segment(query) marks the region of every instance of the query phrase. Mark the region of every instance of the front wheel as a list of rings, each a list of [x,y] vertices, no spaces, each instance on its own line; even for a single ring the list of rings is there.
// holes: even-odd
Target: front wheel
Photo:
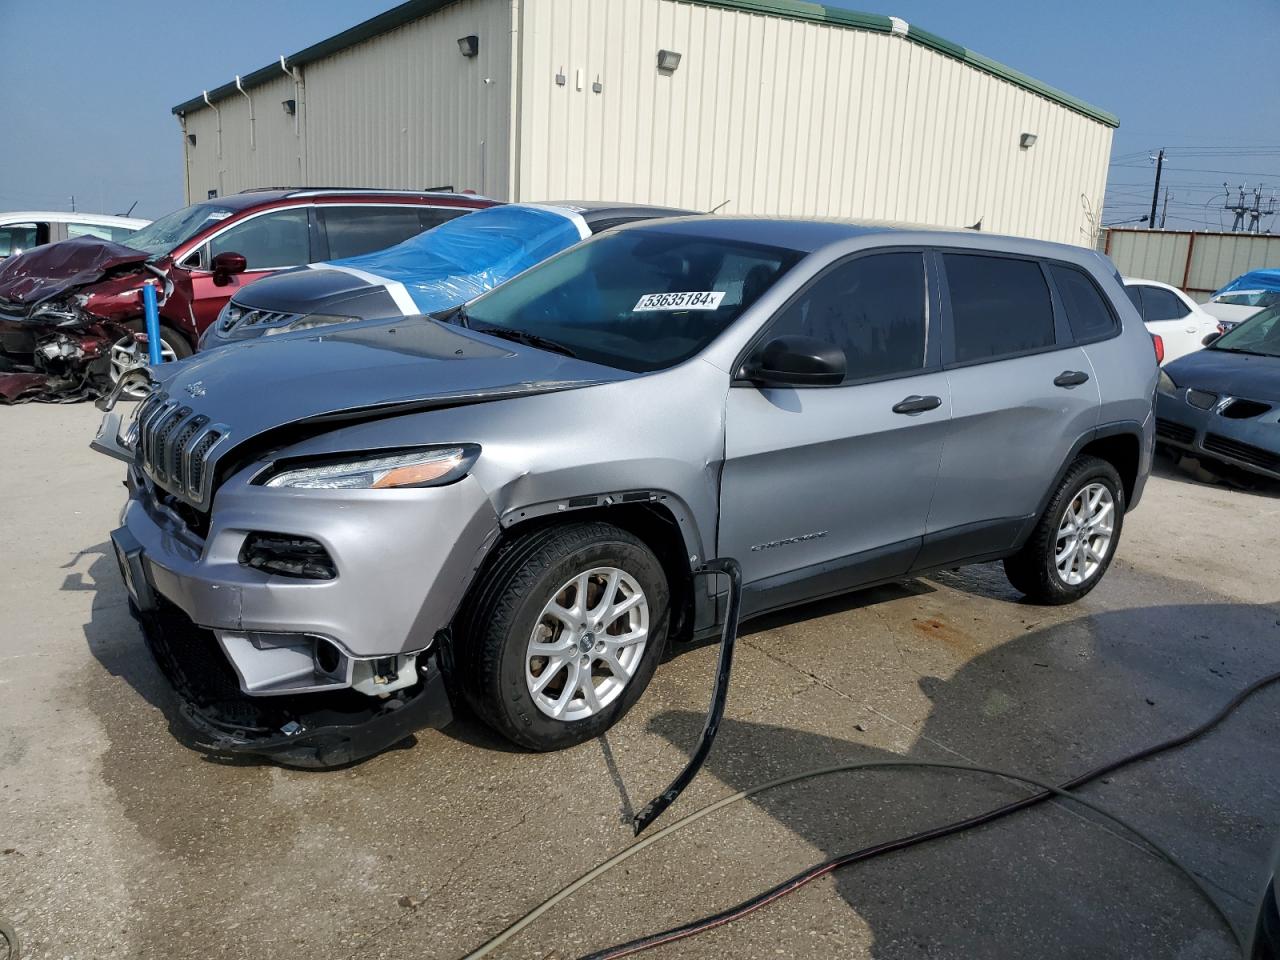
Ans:
[[[610,524],[591,522],[539,530],[507,543],[480,575],[483,579],[455,629],[452,674],[473,708],[495,730],[520,745],[536,750],[561,749],[600,735],[624,715],[648,686],[666,640],[670,591],[663,567],[650,549],[635,536]]]
[[[148,363],[148,350],[146,342],[137,340],[134,334],[144,331],[144,323],[139,320],[133,320],[124,325],[135,333],[120,338],[112,346],[110,352],[110,378],[113,387],[127,373]],[[170,362],[188,357],[192,354],[191,346],[181,335],[162,325],[160,331],[162,362]],[[139,400],[145,393],[135,389],[122,390],[122,397]]]
[[[1118,472],[1109,462],[1090,456],[1083,456],[1074,461],[1056,490],[1026,545],[1018,553],[1004,561],[1006,574],[1012,585],[1034,602],[1049,605],[1059,605],[1076,601],[1094,588],[1108,569],[1119,541],[1125,508],[1125,490]]]

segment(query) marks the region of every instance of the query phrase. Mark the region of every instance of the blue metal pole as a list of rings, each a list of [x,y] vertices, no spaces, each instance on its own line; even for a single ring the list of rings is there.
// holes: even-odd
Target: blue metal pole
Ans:
[[[162,361],[160,330],[156,290],[154,281],[145,281],[142,288],[145,322],[148,345],[149,364],[158,366]]]

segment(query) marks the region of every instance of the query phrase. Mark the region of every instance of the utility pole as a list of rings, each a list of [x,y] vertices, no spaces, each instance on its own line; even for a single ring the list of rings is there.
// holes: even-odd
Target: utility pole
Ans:
[[[1167,186],[1165,189],[1160,221],[1160,229],[1165,229],[1167,214],[1167,208],[1170,197],[1170,191]]]
[[[71,212],[76,212],[75,201],[75,196],[71,194],[70,199]]]
[[[1161,148],[1156,158],[1155,179],[1150,213],[1148,222],[1150,230],[1155,228],[1157,207],[1159,199],[1160,183],[1165,152],[1164,148]]]

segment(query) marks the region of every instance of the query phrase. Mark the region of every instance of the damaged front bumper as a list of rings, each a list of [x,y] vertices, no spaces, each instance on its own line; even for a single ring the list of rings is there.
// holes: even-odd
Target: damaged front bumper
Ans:
[[[110,348],[120,337],[133,335],[131,331],[106,321],[98,322],[87,319],[84,325],[71,328],[0,313],[0,403],[17,403],[35,400],[47,402],[72,402],[97,396],[110,387]]]
[[[124,527],[112,533],[112,541],[130,600],[130,610],[140,624],[149,649],[177,695],[177,709],[190,745],[217,757],[260,756],[290,767],[333,768],[364,759],[399,743],[420,729],[445,727],[452,719],[452,710],[436,656],[411,657],[402,667],[396,684],[387,684],[388,692],[380,696],[363,694],[349,685],[286,688],[276,695],[249,695],[243,691],[245,679],[217,632],[200,627],[155,589],[141,546]]]

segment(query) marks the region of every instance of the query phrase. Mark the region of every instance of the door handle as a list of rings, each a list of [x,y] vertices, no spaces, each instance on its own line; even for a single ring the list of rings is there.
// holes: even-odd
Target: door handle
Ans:
[[[1189,326],[1184,328],[1185,332],[1193,334],[1197,332],[1197,328],[1194,326]]]
[[[1082,371],[1065,371],[1055,378],[1053,382],[1055,386],[1070,388],[1080,385],[1088,381],[1089,375]]]
[[[941,406],[942,402],[941,398],[937,396],[929,396],[911,395],[893,406],[892,409],[894,413],[912,415],[935,409]]]

